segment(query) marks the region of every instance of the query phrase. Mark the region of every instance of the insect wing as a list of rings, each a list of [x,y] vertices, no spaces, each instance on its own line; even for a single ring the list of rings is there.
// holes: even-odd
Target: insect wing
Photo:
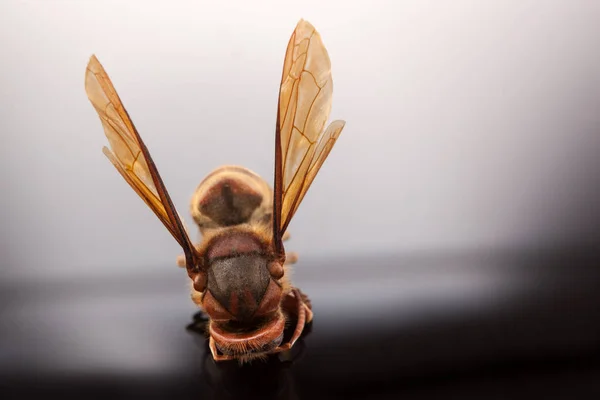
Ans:
[[[333,88],[330,58],[319,34],[309,22],[300,20],[289,41],[285,57],[279,96],[276,131],[274,202],[274,239],[276,250],[281,251],[281,237],[285,232],[293,216],[344,127],[345,121],[335,120],[324,130],[331,109]]]
[[[87,95],[99,116],[109,143],[110,148],[104,147],[103,152],[130,186],[142,199],[161,221],[184,250],[188,271],[195,270],[199,265],[199,257],[188,236],[184,226],[173,204],[155,165],[146,147],[121,101],[109,77],[96,57],[92,56],[89,61],[86,71],[85,80],[85,87]]]

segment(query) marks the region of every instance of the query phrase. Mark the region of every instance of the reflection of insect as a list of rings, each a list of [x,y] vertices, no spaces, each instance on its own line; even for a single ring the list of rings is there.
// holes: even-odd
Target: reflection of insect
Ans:
[[[300,20],[289,41],[285,57],[277,110],[274,190],[260,177],[246,168],[234,166],[224,166],[212,172],[200,183],[192,198],[191,213],[202,234],[202,240],[197,246],[193,245],[164,185],[150,154],[123,105],[108,76],[94,55],[87,66],[85,85],[87,95],[99,115],[111,147],[102,150],[122,176],[152,210],[181,246],[185,254],[178,259],[179,266],[185,266],[192,283],[192,299],[208,316],[209,346],[215,360],[237,359],[243,361],[290,349],[312,317],[311,307],[307,297],[291,285],[287,271],[296,258],[292,253],[287,257],[282,243],[289,223],[343,128],[344,121],[334,121],[324,130],[332,102],[332,84],[329,56],[318,33],[310,23]],[[295,330],[290,340],[283,343],[283,332],[287,321],[296,321]]]

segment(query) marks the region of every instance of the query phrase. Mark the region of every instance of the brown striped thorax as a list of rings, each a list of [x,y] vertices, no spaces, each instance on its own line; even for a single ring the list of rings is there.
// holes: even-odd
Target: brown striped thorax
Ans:
[[[132,121],[105,70],[95,56],[90,57],[85,76],[85,88],[88,97],[99,117],[110,146],[102,150],[122,177],[153,212],[182,248],[184,254],[177,258],[178,265],[185,268],[190,279],[193,302],[208,316],[209,349],[215,361],[236,360],[242,362],[291,349],[313,317],[310,299],[290,283],[289,266],[297,261],[295,253],[286,253],[283,243],[289,236],[287,228],[321,167],[327,158],[345,125],[345,121],[335,120],[326,126],[331,107],[333,88],[330,59],[320,36],[310,23],[300,19],[288,42],[283,64],[276,115],[273,187],[255,173],[241,166],[228,165],[218,168],[204,178],[195,190],[190,203],[190,212],[199,230],[200,240],[193,243],[173,203],[149,151]],[[291,329],[290,335],[283,335],[287,326]]]

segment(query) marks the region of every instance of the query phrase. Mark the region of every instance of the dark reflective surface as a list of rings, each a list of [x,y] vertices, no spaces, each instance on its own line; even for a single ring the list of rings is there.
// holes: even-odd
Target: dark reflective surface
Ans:
[[[227,362],[215,363],[212,359],[206,338],[206,316],[200,312],[194,315],[193,322],[187,327],[188,331],[195,335],[194,339],[204,352],[202,379],[206,382],[208,391],[204,394],[211,398],[238,399],[248,396],[267,399],[294,399],[298,398],[294,385],[293,376],[291,369],[295,362],[301,359],[306,349],[304,338],[308,336],[312,330],[312,324],[307,326],[301,337],[290,351],[276,355],[271,356],[264,360],[242,365],[236,362]],[[293,333],[293,325],[287,328],[284,335],[284,343],[289,340]]]
[[[311,298],[315,312],[314,324],[291,353],[241,367],[234,362],[214,364],[203,335],[203,322],[190,302],[181,271],[167,268],[158,276],[107,279],[83,282],[48,282],[41,287],[28,283],[4,283],[1,288],[2,311],[0,355],[1,398],[24,398],[46,396],[98,398],[197,398],[201,399],[274,398],[287,399],[340,398],[400,398],[411,399],[448,398],[475,399],[537,398],[554,399],[592,398],[600,393],[600,270],[597,248],[510,253],[452,254],[354,259],[302,260],[295,272],[295,281]]]

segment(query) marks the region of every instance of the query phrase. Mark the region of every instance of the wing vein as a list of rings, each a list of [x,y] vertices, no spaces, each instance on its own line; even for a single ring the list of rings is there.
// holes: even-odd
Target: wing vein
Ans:
[[[188,275],[193,278],[198,273],[198,268],[202,268],[200,256],[191,242],[183,224],[173,204],[149,152],[134,125],[104,69],[96,57],[92,55],[86,68],[85,87],[89,99],[101,120],[110,149],[106,147],[102,150],[129,185],[154,213],[184,250]]]
[[[331,67],[328,54],[319,34],[311,24],[300,19],[289,41],[285,57],[283,76],[280,87],[278,113],[285,113],[278,119],[277,140],[278,145],[276,161],[274,204],[277,224],[274,228],[273,241],[277,245],[315,177],[330,151],[344,126],[344,121],[335,121],[324,130],[331,107],[332,89]]]

